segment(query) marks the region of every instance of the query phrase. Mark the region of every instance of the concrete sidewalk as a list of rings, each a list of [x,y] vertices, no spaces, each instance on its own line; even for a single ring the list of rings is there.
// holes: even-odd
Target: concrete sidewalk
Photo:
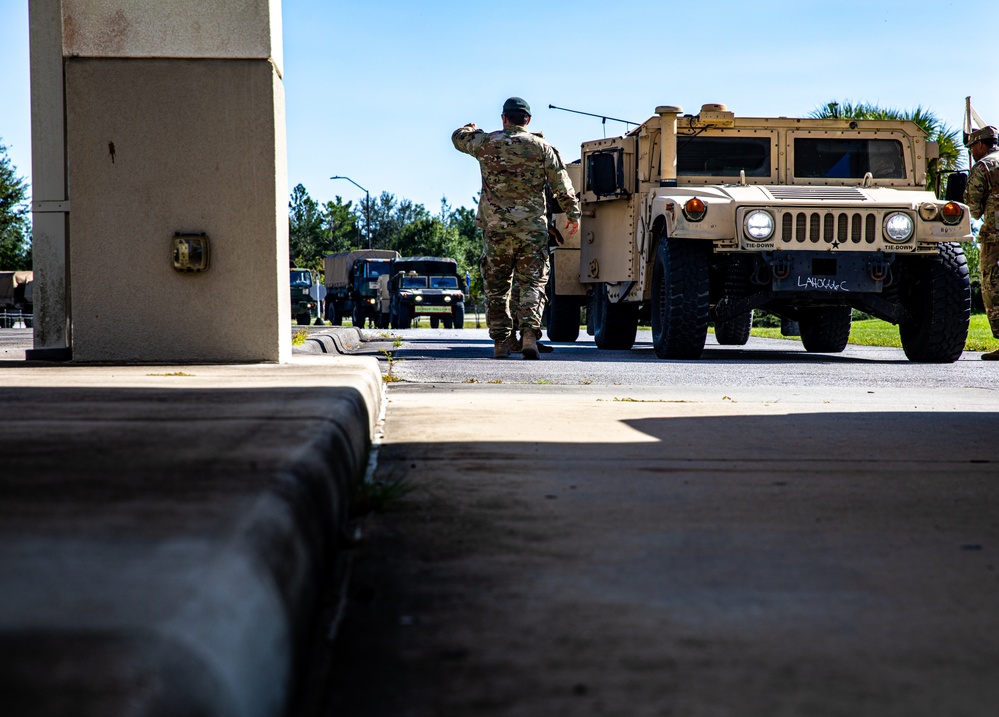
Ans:
[[[321,591],[331,584],[339,534],[346,525],[348,483],[362,475],[382,399],[381,375],[374,358],[299,354],[289,364],[204,366],[76,366],[0,361],[0,401],[4,414],[0,453],[0,706],[11,715],[280,715],[288,708],[316,620]],[[350,329],[334,331],[359,342],[360,334]]]

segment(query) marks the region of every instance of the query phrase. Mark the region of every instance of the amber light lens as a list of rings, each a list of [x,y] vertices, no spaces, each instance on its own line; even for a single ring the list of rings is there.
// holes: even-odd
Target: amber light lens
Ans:
[[[948,202],[941,210],[941,217],[945,224],[956,224],[962,220],[964,212],[961,206],[955,202]]]
[[[697,222],[703,219],[706,213],[706,206],[704,202],[695,197],[688,200],[684,205],[684,216],[690,221]]]

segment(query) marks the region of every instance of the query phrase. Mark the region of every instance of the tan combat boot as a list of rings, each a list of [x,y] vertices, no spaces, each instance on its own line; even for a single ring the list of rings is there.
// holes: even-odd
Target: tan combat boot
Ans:
[[[509,337],[501,340],[494,340],[494,359],[504,359],[509,358],[511,352],[510,349],[510,342]]]
[[[985,353],[981,356],[981,360],[992,361],[999,361],[999,349],[991,352]]]
[[[524,359],[533,360],[539,359],[540,357],[537,345],[537,331],[533,330],[524,330],[522,333],[522,353]]]
[[[522,339],[517,337],[516,330],[511,336],[509,340],[510,342],[510,349],[511,353],[522,353]]]

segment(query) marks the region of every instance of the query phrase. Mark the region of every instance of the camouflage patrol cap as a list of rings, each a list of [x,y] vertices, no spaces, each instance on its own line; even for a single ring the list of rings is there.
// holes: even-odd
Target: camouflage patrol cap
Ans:
[[[503,114],[507,114],[513,112],[521,112],[531,117],[531,112],[529,104],[526,101],[519,97],[511,97],[504,102],[503,109]]]
[[[982,141],[986,143],[994,143],[999,135],[996,128],[992,126],[987,126],[970,133],[967,137],[966,146],[970,147],[973,144],[978,141]]]

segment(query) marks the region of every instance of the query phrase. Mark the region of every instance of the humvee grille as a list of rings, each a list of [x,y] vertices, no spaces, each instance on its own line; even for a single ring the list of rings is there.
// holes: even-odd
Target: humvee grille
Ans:
[[[821,212],[787,212],[783,214],[780,239],[785,243],[804,243],[837,245],[850,243],[855,244],[875,244],[878,234],[880,217],[875,213],[844,210],[838,212],[834,210]]]
[[[774,199],[785,200],[810,200],[863,201],[867,201],[867,196],[856,187],[826,187],[792,186],[766,186],[765,188]]]

